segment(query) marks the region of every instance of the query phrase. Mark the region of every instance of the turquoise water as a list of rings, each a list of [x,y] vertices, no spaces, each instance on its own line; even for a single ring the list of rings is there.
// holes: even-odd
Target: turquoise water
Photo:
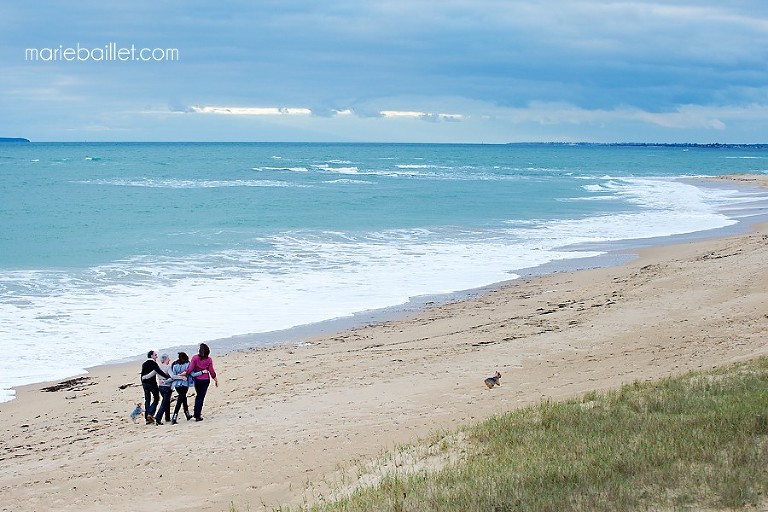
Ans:
[[[768,172],[768,148],[760,146],[714,148],[572,145],[234,144],[176,143],[68,144],[0,144],[0,349],[11,355],[13,371],[0,378],[0,388],[75,374],[83,367],[163,348],[288,328],[404,303],[413,297],[475,288],[516,277],[516,271],[553,262],[597,255],[609,249],[611,243],[713,230],[750,218],[763,193],[726,187],[699,186],[687,178],[741,172]]]

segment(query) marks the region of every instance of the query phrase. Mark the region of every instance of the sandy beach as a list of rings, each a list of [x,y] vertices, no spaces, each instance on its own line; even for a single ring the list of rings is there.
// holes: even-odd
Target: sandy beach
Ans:
[[[768,353],[768,271],[768,225],[762,224],[747,234],[642,250],[634,261],[623,266],[519,279],[473,299],[433,307],[407,317],[308,340],[298,345],[223,354],[211,347],[221,386],[209,389],[202,423],[182,421],[177,425],[150,426],[130,421],[129,412],[142,397],[138,363],[96,367],[88,375],[45,391],[60,381],[19,388],[16,400],[0,404],[0,497],[0,511],[100,511],[177,510],[228,511],[232,502],[240,512],[301,503],[327,490],[328,484],[338,480],[339,470],[373,457],[385,449],[544,399],[561,399],[638,380],[649,380],[693,370],[707,369]],[[768,176],[729,176],[740,183],[767,186]],[[482,380],[497,370],[502,373],[501,386],[488,390]]]

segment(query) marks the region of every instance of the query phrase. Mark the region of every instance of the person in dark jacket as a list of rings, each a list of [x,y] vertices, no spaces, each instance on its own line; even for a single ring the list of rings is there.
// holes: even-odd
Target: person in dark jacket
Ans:
[[[145,418],[147,424],[153,424],[155,411],[159,398],[159,390],[156,377],[159,375],[169,379],[171,377],[160,368],[157,362],[158,355],[155,350],[150,350],[147,355],[147,360],[142,364],[141,373],[141,381],[144,393],[145,401]]]

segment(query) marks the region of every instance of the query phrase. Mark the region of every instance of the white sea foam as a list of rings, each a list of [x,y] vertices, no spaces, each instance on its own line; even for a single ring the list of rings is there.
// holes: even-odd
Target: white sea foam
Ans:
[[[325,164],[317,164],[312,167],[321,172],[332,173],[346,175],[373,176],[388,178],[396,178],[405,177],[429,180],[462,181],[504,181],[524,179],[523,177],[489,172],[471,167],[455,168],[430,165],[412,164],[396,165],[392,168],[378,170],[374,169],[362,169],[356,166],[335,167]]]
[[[630,211],[582,218],[512,219],[502,227],[467,229],[450,228],[385,230],[369,232],[293,231],[266,236],[250,247],[179,257],[143,256],[80,270],[0,271],[0,351],[19,355],[0,376],[0,400],[12,398],[11,386],[79,374],[88,366],[160,349],[248,333],[267,332],[404,303],[411,297],[474,288],[514,278],[516,271],[558,260],[597,255],[598,251],[566,251],[564,245],[656,237],[717,228],[732,224],[741,204],[746,211],[765,196],[721,189],[698,188],[680,181],[651,178],[621,178],[606,176],[583,187],[587,197],[603,197],[628,203]],[[284,186],[268,180],[105,180],[81,182],[101,185],[185,187],[224,186]],[[362,174],[357,167],[344,167],[338,174]],[[342,177],[334,183],[365,181]]]
[[[711,188],[700,188],[681,181],[657,178],[607,178],[603,184],[583,187],[583,189],[602,194],[582,199],[619,199],[641,207],[640,211],[623,214],[600,215],[582,219],[569,219],[550,221],[538,225],[533,236],[538,236],[538,230],[553,231],[556,237],[574,244],[588,242],[605,242],[623,240],[633,240],[691,233],[725,227],[736,223],[735,219],[740,208],[748,208],[756,201],[768,200],[768,193],[746,193],[734,190]]]
[[[339,179],[323,181],[323,183],[330,184],[358,184],[371,185],[375,185],[376,183],[372,181],[349,179],[343,178]]]
[[[263,166],[261,167],[253,167],[252,170],[261,171],[281,171],[302,172],[310,172],[306,167],[275,167]]]
[[[26,355],[0,376],[1,388],[79,373],[90,365],[142,353],[151,348],[159,349],[241,334],[277,330],[406,302],[409,297],[465,289],[513,278],[512,268],[532,266],[567,256],[556,251],[534,251],[524,244],[513,245],[489,240],[436,239],[417,231],[405,233],[381,233],[362,239],[331,234],[313,237],[298,234],[272,239],[270,251],[231,251],[195,259],[127,261],[92,269],[82,275],[65,273],[5,273],[0,276],[1,283],[17,290],[14,299],[0,303],[0,349]]]
[[[599,184],[592,184],[590,185],[586,185],[582,186],[583,189],[587,191],[594,192],[608,192],[611,190]]]
[[[110,186],[183,189],[206,188],[241,187],[309,187],[309,185],[285,181],[271,180],[192,180],[170,179],[96,179],[92,180],[85,180],[74,182],[80,184]]]
[[[358,167],[354,166],[345,166],[339,167],[333,166],[326,164],[317,164],[312,166],[323,171],[336,173],[341,174],[364,174],[368,173],[372,174],[376,171],[361,171]]]
[[[345,175],[355,175],[382,176],[397,177],[397,173],[390,171],[368,170],[362,170],[355,166],[336,167],[325,164],[319,164],[312,166],[316,169],[322,172]]]
[[[610,201],[614,201],[617,199],[614,197],[606,195],[602,196],[581,197],[577,197],[561,198],[555,200],[561,202],[589,202]]]

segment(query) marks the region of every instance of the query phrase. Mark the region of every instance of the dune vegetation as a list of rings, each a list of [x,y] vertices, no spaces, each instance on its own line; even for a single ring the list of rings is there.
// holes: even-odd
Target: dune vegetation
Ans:
[[[279,507],[272,510],[300,510],[304,512],[364,511],[500,511],[525,510],[548,511],[581,510],[597,511],[638,510],[728,510],[750,508],[763,504],[768,486],[768,358],[763,357],[712,371],[691,373],[654,382],[637,382],[603,393],[591,392],[577,398],[559,402],[546,401],[532,407],[511,411],[454,432],[442,432],[415,444],[382,454],[377,460],[359,464],[331,491],[315,501],[293,509]]]

